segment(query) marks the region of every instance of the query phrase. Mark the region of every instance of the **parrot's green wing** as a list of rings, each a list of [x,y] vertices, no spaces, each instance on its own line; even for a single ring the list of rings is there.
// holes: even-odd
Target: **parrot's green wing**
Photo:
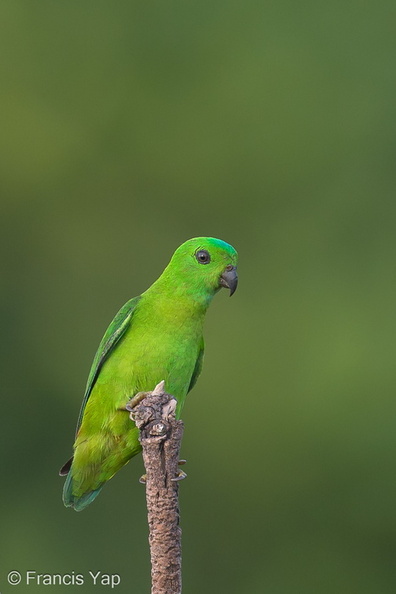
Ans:
[[[130,325],[133,313],[140,298],[140,295],[128,301],[119,311],[116,315],[106,331],[102,339],[93,361],[89,375],[84,396],[79,415],[76,430],[77,434],[81,424],[85,408],[90,395],[101,368],[104,362],[109,354],[119,341],[127,329]],[[73,455],[63,466],[58,473],[62,476],[68,475],[73,459]]]
[[[81,424],[86,404],[88,400],[103,363],[130,325],[133,313],[141,296],[138,296],[128,301],[118,312],[109,326],[101,341],[93,361],[89,375],[83,400],[78,419],[76,433]]]
[[[116,315],[106,331],[101,341],[93,361],[90,371],[82,404],[79,415],[77,424],[76,433],[77,434],[81,424],[85,408],[102,366],[108,356],[115,347],[131,324],[132,316],[140,299],[140,295],[128,301],[119,311]],[[75,500],[72,495],[72,477],[70,471],[73,461],[73,455],[63,466],[58,473],[62,476],[67,474],[68,476],[64,486],[64,500],[66,505],[70,505],[72,501],[75,509],[82,509],[92,501],[100,491],[101,487],[90,492],[85,496],[79,499]]]

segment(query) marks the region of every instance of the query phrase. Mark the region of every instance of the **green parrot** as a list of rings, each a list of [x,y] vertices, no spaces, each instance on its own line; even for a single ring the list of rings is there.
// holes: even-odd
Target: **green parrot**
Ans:
[[[165,381],[165,390],[177,399],[176,417],[180,416],[185,398],[196,382],[201,371],[204,351],[203,324],[206,311],[215,293],[222,287],[228,288],[231,295],[235,292],[238,280],[236,269],[237,253],[232,246],[219,239],[204,237],[189,239],[177,249],[161,276],[143,294],[128,301],[113,319],[100,344],[91,368],[78,420],[73,456],[60,470],[60,475],[67,475],[63,491],[63,503],[80,512],[95,499],[106,482],[141,449],[138,430],[125,410],[125,405],[138,392],[152,390],[161,380]]]

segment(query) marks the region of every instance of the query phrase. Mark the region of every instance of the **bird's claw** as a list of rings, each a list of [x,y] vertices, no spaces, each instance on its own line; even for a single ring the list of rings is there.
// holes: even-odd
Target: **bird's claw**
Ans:
[[[147,396],[148,392],[139,392],[129,400],[125,407],[126,408],[121,408],[121,410],[125,410],[131,412],[134,407],[135,407]]]
[[[184,471],[180,470],[179,470],[176,476],[177,477],[172,478],[171,481],[174,482],[180,481],[186,478],[187,476],[187,475]]]
[[[176,476],[170,480],[173,482],[177,482],[183,480],[187,477],[187,475],[184,471],[180,470],[179,470]],[[147,474],[143,474],[139,479],[139,483],[146,485],[147,481]],[[180,463],[184,464],[185,463],[184,459],[178,462]]]

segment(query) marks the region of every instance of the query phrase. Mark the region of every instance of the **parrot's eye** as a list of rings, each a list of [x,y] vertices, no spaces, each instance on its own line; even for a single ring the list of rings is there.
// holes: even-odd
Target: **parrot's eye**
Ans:
[[[195,256],[197,260],[200,264],[208,264],[210,261],[210,255],[208,251],[204,250],[200,250],[196,252]]]

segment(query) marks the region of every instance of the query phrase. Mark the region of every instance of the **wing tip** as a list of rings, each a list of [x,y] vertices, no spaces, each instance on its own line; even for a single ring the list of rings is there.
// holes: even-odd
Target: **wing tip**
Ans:
[[[73,455],[61,468],[59,471],[59,476],[66,476],[69,472],[71,468],[73,461]]]

